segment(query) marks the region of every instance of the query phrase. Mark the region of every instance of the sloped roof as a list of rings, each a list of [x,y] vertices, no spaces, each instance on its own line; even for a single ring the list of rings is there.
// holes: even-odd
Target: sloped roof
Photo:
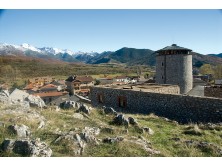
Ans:
[[[165,48],[155,51],[157,52],[171,50],[180,50],[193,51],[190,49],[178,46],[175,44],[170,45],[172,46],[163,47]]]
[[[92,82],[93,80],[94,79],[90,76],[78,76],[77,75],[76,80],[78,80],[82,82]]]
[[[43,93],[38,93],[32,94],[35,96],[44,97],[48,97],[61,96],[66,94],[69,92],[45,92]]]

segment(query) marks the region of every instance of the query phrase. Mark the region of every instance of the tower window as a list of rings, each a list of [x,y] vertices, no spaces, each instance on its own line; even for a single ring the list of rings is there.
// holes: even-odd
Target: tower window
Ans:
[[[163,63],[162,61],[162,65],[163,67]]]
[[[163,80],[163,75],[162,78]]]

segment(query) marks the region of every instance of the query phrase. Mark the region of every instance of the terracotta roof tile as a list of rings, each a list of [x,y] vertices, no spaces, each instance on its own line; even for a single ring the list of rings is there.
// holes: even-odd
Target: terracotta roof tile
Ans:
[[[69,92],[46,92],[42,93],[37,93],[33,94],[34,96],[45,97],[51,97],[54,96],[52,97],[57,96],[62,96],[68,93]]]

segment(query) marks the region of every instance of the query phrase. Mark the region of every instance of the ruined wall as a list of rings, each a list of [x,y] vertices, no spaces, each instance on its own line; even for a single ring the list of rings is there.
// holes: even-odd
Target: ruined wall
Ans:
[[[96,87],[92,87],[90,97],[92,106],[97,107],[102,106],[106,106],[113,107],[116,111],[120,112],[139,113],[146,114],[153,113],[159,116],[167,117],[167,118],[175,120],[182,123],[197,122],[204,122],[202,123],[211,122],[215,123],[222,122],[222,99],[212,98],[206,98],[190,96],[171,94],[164,94],[144,92],[120,89],[115,89]],[[119,96],[126,97],[126,107],[124,108],[119,107]],[[99,103],[98,99],[98,95],[103,96],[103,103]]]
[[[207,87],[204,87],[204,96],[213,97],[222,98],[222,86],[211,86]]]

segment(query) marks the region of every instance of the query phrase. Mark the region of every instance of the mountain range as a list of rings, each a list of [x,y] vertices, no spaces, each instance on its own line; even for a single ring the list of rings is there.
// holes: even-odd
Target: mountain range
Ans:
[[[46,47],[38,48],[31,45],[25,43],[21,45],[6,44],[0,44],[0,56],[22,57],[33,58],[48,59],[65,62],[76,63],[96,64],[107,63],[121,63],[129,65],[144,65],[155,66],[155,55],[156,57],[155,51],[148,49],[143,49],[129,48],[125,47],[113,52],[111,51],[105,51],[101,53],[93,52],[74,52],[70,50],[65,49],[61,49],[50,47]],[[214,54],[204,55],[196,52],[192,52],[193,58],[193,62],[194,66],[199,66],[203,64],[208,63],[214,65],[222,63],[222,53],[218,54]]]

